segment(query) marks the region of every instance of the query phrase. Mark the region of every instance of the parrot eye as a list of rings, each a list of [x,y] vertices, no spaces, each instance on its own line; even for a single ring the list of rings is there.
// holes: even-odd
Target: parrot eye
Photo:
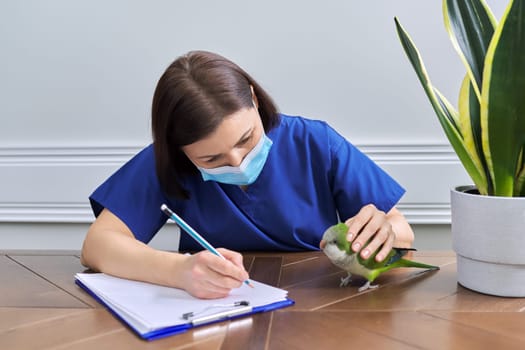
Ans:
[[[335,239],[330,242],[333,244],[337,244],[337,239]]]

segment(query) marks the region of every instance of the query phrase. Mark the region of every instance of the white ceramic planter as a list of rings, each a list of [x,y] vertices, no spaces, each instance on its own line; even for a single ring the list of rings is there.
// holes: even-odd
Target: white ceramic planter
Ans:
[[[457,270],[458,282],[465,287],[479,292],[498,296],[517,297],[525,297],[525,197],[505,197],[483,196],[475,193],[475,186],[461,186],[451,190],[452,233],[453,247],[457,255]]]

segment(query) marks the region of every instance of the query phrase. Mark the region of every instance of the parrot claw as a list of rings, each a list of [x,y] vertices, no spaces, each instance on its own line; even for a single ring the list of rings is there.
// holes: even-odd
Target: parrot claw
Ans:
[[[341,279],[340,287],[345,287],[350,283],[351,279],[351,275],[349,272],[348,275],[349,276],[343,277]]]
[[[364,285],[359,288],[358,287],[358,292],[362,292],[368,289],[374,289],[380,286],[378,285],[371,285],[369,280]]]

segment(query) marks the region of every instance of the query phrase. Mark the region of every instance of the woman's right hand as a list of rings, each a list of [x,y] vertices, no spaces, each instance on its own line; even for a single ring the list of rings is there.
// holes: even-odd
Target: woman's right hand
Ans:
[[[130,229],[116,216],[105,208],[90,227],[82,248],[81,263],[95,271],[103,272],[118,277],[184,289],[197,298],[218,298],[226,296],[234,288],[238,287],[249,277],[244,268],[241,254],[225,249],[218,249],[226,259],[221,258],[207,251],[203,251],[193,255],[188,255],[155,249],[136,239]]]
[[[217,249],[226,259],[221,258],[208,251],[204,251],[191,255],[186,255],[181,271],[181,283],[186,291],[197,298],[209,299],[226,297],[232,289],[240,287],[245,280],[248,279],[248,274],[244,268],[242,261],[242,255],[236,252],[222,248]]]

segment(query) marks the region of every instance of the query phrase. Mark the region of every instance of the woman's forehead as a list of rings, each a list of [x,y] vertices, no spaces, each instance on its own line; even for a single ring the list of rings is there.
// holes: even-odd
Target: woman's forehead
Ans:
[[[204,138],[182,148],[189,157],[197,157],[204,155],[218,153],[234,146],[251,130],[262,128],[262,122],[256,108],[246,108],[238,111],[224,118],[215,131]]]

